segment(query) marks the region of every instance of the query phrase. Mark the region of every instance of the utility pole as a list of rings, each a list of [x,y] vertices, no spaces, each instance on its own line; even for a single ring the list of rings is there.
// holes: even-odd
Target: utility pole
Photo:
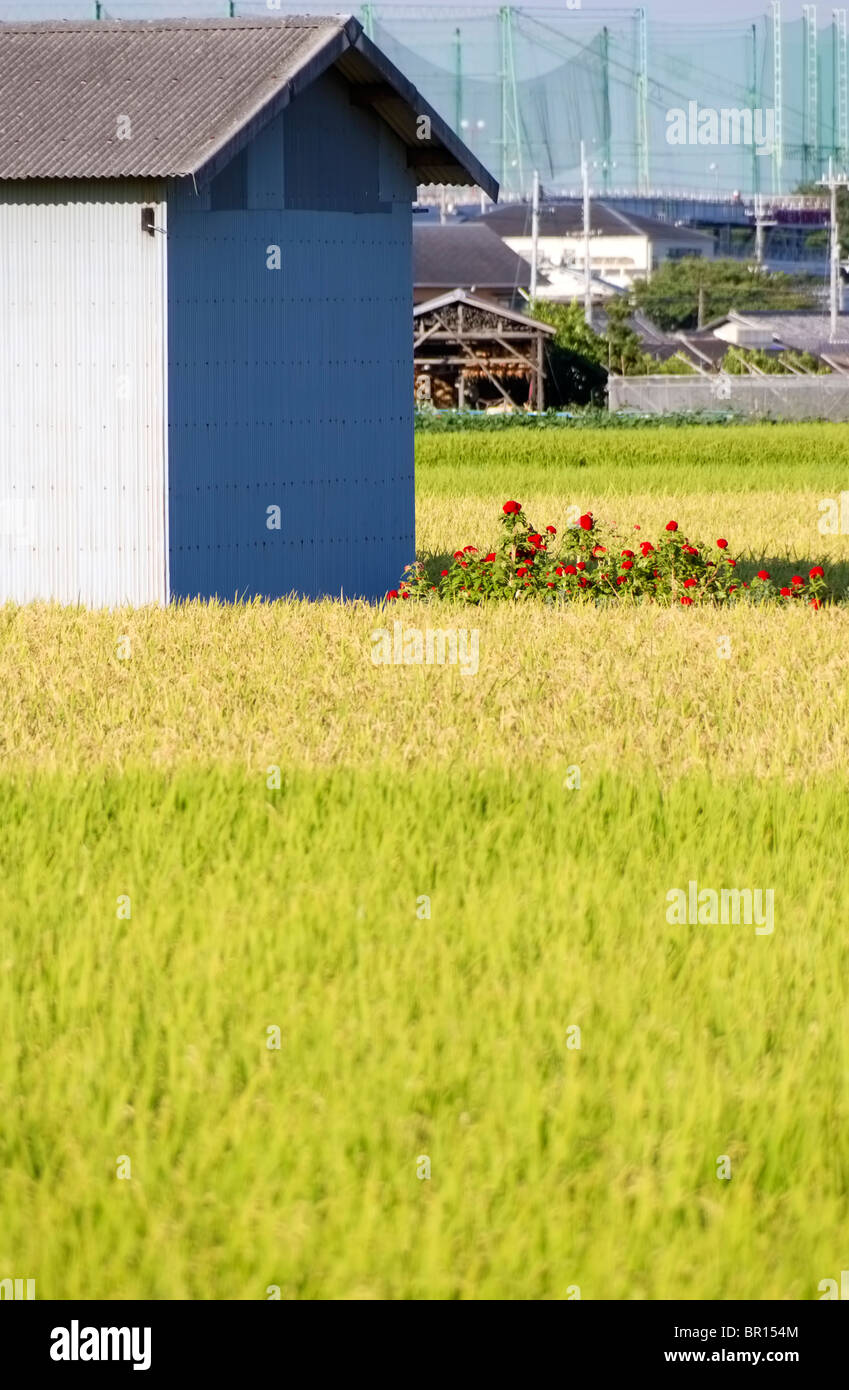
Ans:
[[[585,144],[582,139],[580,146],[581,167],[583,194],[583,230],[584,252],[585,290],[584,300],[585,308],[585,321],[588,326],[592,326],[592,297],[590,247],[590,203],[588,167],[585,150]]]
[[[540,188],[538,171],[535,169],[533,173],[532,198],[532,238],[531,263],[530,296],[532,300],[536,297],[537,288],[538,264],[539,216],[539,196]]]
[[[830,342],[838,342],[838,319],[840,307],[840,245],[837,206],[837,189],[842,186],[846,187],[849,182],[845,174],[836,176],[833,171],[833,160],[830,156],[828,179],[819,180],[820,184],[829,187],[830,194]]]
[[[839,304],[839,245],[837,207],[837,185],[833,176],[833,161],[829,157],[830,215],[830,340],[833,344],[837,339]]]

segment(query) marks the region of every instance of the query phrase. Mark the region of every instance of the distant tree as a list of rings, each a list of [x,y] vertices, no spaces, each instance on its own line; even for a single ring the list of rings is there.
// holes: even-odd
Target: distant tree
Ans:
[[[658,360],[643,350],[641,340],[631,325],[633,305],[630,295],[624,294],[608,300],[603,310],[604,328],[598,331],[586,324],[583,303],[575,300],[562,305],[538,300],[528,306],[531,316],[552,325],[556,331],[553,341],[547,348],[548,359],[549,397],[553,404],[582,403],[603,403],[608,372],[622,375],[671,374],[686,374],[694,369],[680,359]]]
[[[721,361],[721,370],[727,374],[747,375],[747,363],[768,374],[787,374],[792,367],[816,374],[830,374],[831,369],[810,353],[788,349],[779,354],[758,349],[749,349],[737,347],[730,347]]]
[[[645,374],[647,369],[647,356],[638,335],[630,325],[634,307],[630,294],[625,294],[609,300],[605,306],[606,328],[605,336],[608,347],[608,363],[611,370],[622,375]]]
[[[653,273],[650,280],[637,280],[632,291],[634,304],[660,328],[666,330],[692,329],[698,325],[700,300],[704,322],[731,311],[811,309],[817,306],[818,279],[808,276],[793,276],[780,272],[766,271],[750,263],[729,259],[712,261],[696,257],[687,257],[680,260],[667,262]]]
[[[557,332],[546,348],[548,371],[548,398],[551,404],[603,404],[607,375],[608,350],[606,340],[585,323],[583,304],[577,300],[561,305],[538,300],[530,303],[528,310],[531,316],[554,327]]]
[[[840,185],[837,189],[837,216],[839,245],[841,259],[849,258],[849,188]],[[798,194],[824,196],[829,192],[824,186],[815,182],[800,183],[794,191]],[[807,238],[806,245],[814,246],[813,238],[819,236],[822,245],[827,246],[829,241],[829,229],[825,228]]]

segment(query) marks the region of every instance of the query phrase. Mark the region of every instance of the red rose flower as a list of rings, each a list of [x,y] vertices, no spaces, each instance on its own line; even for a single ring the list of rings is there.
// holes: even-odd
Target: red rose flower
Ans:
[[[813,598],[810,602],[810,606],[815,609],[821,609],[821,603],[817,598]]]
[[[577,572],[577,566],[570,564],[565,567],[566,568],[562,571],[566,574],[571,575],[575,575]]]
[[[684,587],[688,588],[696,586],[697,582],[696,577],[688,577],[684,582]]]
[[[682,605],[689,606],[693,605],[693,599],[687,595],[680,596],[680,602]]]
[[[577,564],[577,570],[581,571],[585,570],[587,564],[583,561],[579,561]]]
[[[798,587],[804,585],[804,579],[798,575],[794,575],[792,578],[792,584]]]
[[[464,553],[477,553],[477,548],[473,546],[469,545],[464,548]]]
[[[453,558],[457,560],[463,560],[463,550],[459,550],[453,553]]]
[[[517,569],[517,577],[524,577],[528,572],[527,567],[522,566]]]
[[[723,538],[719,538],[716,543],[719,548],[723,550],[727,548],[728,544],[727,540]]]
[[[405,599],[409,598],[409,594],[407,591],[403,591],[400,598]]]
[[[788,597],[792,596],[793,592],[791,587],[785,586],[780,588],[780,595],[783,597]]]
[[[397,590],[391,590],[387,591],[386,598],[388,600],[394,600],[398,598],[399,594]]]
[[[493,552],[491,552],[484,557],[485,562],[493,562],[496,558],[496,554]]]
[[[629,570],[633,567],[633,561],[629,559],[623,561],[621,567],[622,569]]]
[[[579,524],[581,528],[588,531],[592,529],[594,523],[592,513],[586,513],[579,518]]]
[[[641,542],[640,548],[642,556],[645,557],[655,549],[652,544],[648,542]]]
[[[823,577],[824,575],[824,571],[822,566],[816,565],[809,572],[810,578]]]
[[[556,535],[556,529],[554,526],[548,525],[546,528],[547,533],[552,535]]]
[[[665,529],[669,532],[673,532],[677,531],[678,527],[678,523],[675,521],[671,521],[667,523],[667,524]]]
[[[449,572],[446,568],[441,571],[441,576],[445,577],[446,576],[447,576]]]
[[[726,557],[726,561],[731,567],[736,567],[736,560]]]
[[[594,557],[598,557],[606,553],[606,547],[600,545],[596,545],[593,549],[592,553]]]
[[[540,534],[536,533],[529,535],[528,540],[535,548],[540,548],[542,544],[542,538]]]
[[[769,572],[763,569],[758,572],[757,577],[763,581],[769,580],[770,576]]]
[[[521,510],[521,504],[512,500],[505,503],[503,507],[504,514],[511,515],[518,514]]]
[[[621,553],[622,557],[634,558],[634,552],[629,549],[625,549]]]

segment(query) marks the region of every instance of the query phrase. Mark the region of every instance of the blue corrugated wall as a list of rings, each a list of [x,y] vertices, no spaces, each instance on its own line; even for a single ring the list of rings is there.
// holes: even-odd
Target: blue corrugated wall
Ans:
[[[171,596],[276,597],[288,594],[380,597],[414,555],[412,376],[411,200],[415,191],[402,145],[371,113],[352,106],[343,80],[329,73],[302,95],[205,192],[175,184],[168,205],[168,336],[169,543]],[[269,508],[280,508],[280,529],[269,528]],[[280,269],[268,268],[274,247],[280,247]]]

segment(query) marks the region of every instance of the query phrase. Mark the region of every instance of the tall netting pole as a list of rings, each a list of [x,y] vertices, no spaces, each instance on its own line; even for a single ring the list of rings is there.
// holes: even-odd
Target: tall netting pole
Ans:
[[[645,7],[640,7],[636,10],[637,40],[636,122],[636,151],[637,181],[639,192],[648,193],[650,180],[649,174],[648,92],[647,25],[647,13]]]
[[[501,185],[504,190],[520,193],[524,192],[523,158],[516,78],[513,38],[513,11],[510,5],[500,8],[501,72]]]
[[[773,193],[780,194],[783,190],[783,85],[781,0],[771,0],[773,73],[774,140],[773,149]]]
[[[454,130],[460,132],[462,124],[462,83],[463,79],[462,60],[462,48],[461,31],[458,26],[455,31],[455,111]]]
[[[849,66],[847,50],[847,12],[845,8],[839,8],[832,11],[833,29],[833,81],[834,137],[838,166],[841,172],[846,172],[846,164],[849,153]]]
[[[802,175],[803,183],[819,177],[819,163],[818,75],[817,30],[816,5],[806,4],[802,6],[803,20],[803,65],[804,85]]]
[[[609,189],[612,160],[612,134],[609,75],[609,30],[605,25],[602,31],[602,137],[603,157],[602,168],[603,188],[606,193]]]

